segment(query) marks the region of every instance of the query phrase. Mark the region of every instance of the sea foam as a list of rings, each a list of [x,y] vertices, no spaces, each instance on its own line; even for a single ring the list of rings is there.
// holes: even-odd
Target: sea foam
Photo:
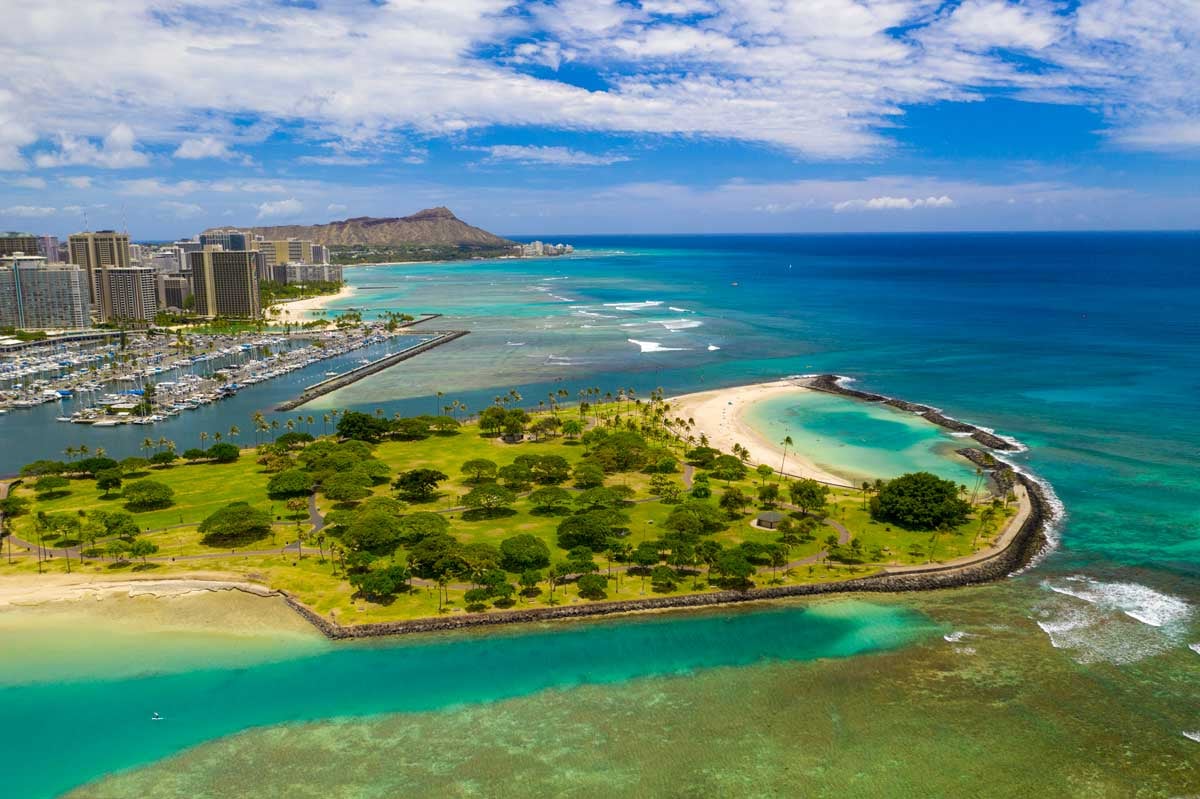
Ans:
[[[644,301],[640,302],[605,303],[604,307],[622,311],[633,311],[657,307],[663,305],[663,301]]]
[[[631,338],[626,341],[638,346],[642,353],[647,353],[673,351],[682,351],[689,348],[671,347],[665,347],[660,342],[636,340]]]
[[[1055,648],[1070,650],[1080,663],[1105,662],[1124,665],[1163,653],[1180,644],[1194,609],[1185,600],[1136,583],[1105,582],[1078,575],[1041,581],[1041,586],[1055,597],[1046,601],[1038,611],[1039,619],[1034,619]]]
[[[1160,627],[1189,618],[1192,612],[1191,606],[1184,600],[1136,583],[1106,583],[1082,576],[1072,576],[1055,581],[1049,580],[1043,581],[1042,585],[1052,591],[1079,599],[1104,609],[1118,611],[1144,624],[1154,627]]]

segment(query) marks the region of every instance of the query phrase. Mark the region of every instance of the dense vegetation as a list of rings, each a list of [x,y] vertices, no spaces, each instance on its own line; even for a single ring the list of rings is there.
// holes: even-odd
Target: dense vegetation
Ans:
[[[367,263],[393,263],[423,261],[443,261],[462,260],[474,258],[493,258],[511,254],[512,249],[480,246],[440,244],[413,244],[377,245],[329,245],[330,263],[349,265]]]
[[[646,401],[625,398],[564,410],[552,394],[548,410],[528,412],[513,391],[467,423],[448,415],[395,417],[351,411],[331,412],[317,428],[334,434],[314,437],[312,416],[272,427],[256,417],[257,448],[248,452],[225,441],[181,453],[147,439],[147,457],[120,461],[71,447],[66,461],[43,460],[25,466],[22,484],[2,503],[16,536],[64,547],[81,545],[74,568],[140,567],[185,570],[189,557],[204,556],[203,567],[233,569],[292,591],[320,612],[352,613],[363,620],[427,615],[441,611],[633,597],[645,593],[752,587],[759,583],[842,579],[881,563],[919,563],[967,554],[1001,528],[1004,507],[967,503],[954,485],[916,474],[858,491],[831,487],[812,480],[785,481],[768,466],[750,469],[744,449],[727,455],[692,435],[657,392]],[[900,512],[915,523],[931,496],[937,523],[910,533],[885,513]],[[776,529],[760,528],[754,521],[760,508],[784,511]],[[976,514],[947,534],[948,511]],[[225,562],[210,559],[221,550],[232,556]]]

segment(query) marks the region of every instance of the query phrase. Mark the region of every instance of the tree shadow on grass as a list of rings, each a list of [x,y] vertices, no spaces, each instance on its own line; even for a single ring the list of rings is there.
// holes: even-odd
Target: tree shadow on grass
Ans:
[[[461,518],[465,521],[474,521],[491,520],[511,517],[517,515],[516,511],[510,508],[496,508],[492,509],[480,508],[466,510],[461,514]]]
[[[161,564],[147,562],[137,564],[132,567],[131,571],[140,572],[153,570],[161,568]]]
[[[559,517],[572,515],[573,510],[567,506],[541,506],[532,508],[529,512],[530,515],[541,517]]]

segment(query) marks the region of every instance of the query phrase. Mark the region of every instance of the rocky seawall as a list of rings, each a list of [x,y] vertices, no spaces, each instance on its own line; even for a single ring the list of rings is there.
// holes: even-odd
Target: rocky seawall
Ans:
[[[333,639],[362,638],[455,630],[481,626],[529,623],[685,608],[696,608],[794,597],[857,593],[891,593],[956,588],[1000,580],[1027,565],[1045,545],[1044,529],[1052,514],[1052,508],[1041,487],[1027,476],[1011,471],[1014,480],[1023,484],[1030,498],[1031,512],[1005,548],[980,561],[958,566],[932,566],[927,569],[896,574],[878,573],[854,579],[828,583],[794,585],[671,596],[659,596],[636,600],[589,602],[546,608],[449,615],[404,621],[344,626],[319,615],[284,592],[285,601],[324,634]]]
[[[869,402],[877,402],[916,414],[937,425],[953,432],[966,434],[982,445],[998,451],[1016,451],[1020,448],[1010,441],[981,428],[944,415],[937,409],[930,406],[849,388],[843,385],[839,376],[830,374],[824,374],[805,379],[802,384],[811,389],[849,397]]]

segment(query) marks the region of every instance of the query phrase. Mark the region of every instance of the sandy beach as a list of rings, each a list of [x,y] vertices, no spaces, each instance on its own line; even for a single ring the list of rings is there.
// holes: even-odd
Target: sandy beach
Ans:
[[[671,415],[694,420],[694,435],[705,434],[711,445],[724,451],[730,451],[735,443],[746,447],[754,464],[765,463],[778,470],[783,459],[783,450],[779,444],[765,439],[746,423],[742,417],[746,409],[754,403],[784,394],[794,394],[810,391],[790,379],[683,395],[671,399],[672,409]],[[811,453],[788,450],[785,471],[789,476],[809,478],[840,486],[853,486],[852,481],[823,469],[812,460]]]
[[[116,580],[87,575],[48,574],[44,575],[8,575],[0,580],[0,608],[37,605],[54,602],[65,602],[100,599],[111,596],[151,596],[161,598],[222,591],[237,591],[264,597],[276,595],[276,592],[265,586],[239,580],[238,576],[215,572],[198,572],[167,578],[132,579],[126,575]]]
[[[356,289],[348,284],[344,284],[336,294],[318,295],[294,301],[277,303],[272,307],[278,311],[278,320],[295,323],[308,321],[312,319],[311,312],[327,310],[332,303],[339,302],[352,298],[356,293]]]

